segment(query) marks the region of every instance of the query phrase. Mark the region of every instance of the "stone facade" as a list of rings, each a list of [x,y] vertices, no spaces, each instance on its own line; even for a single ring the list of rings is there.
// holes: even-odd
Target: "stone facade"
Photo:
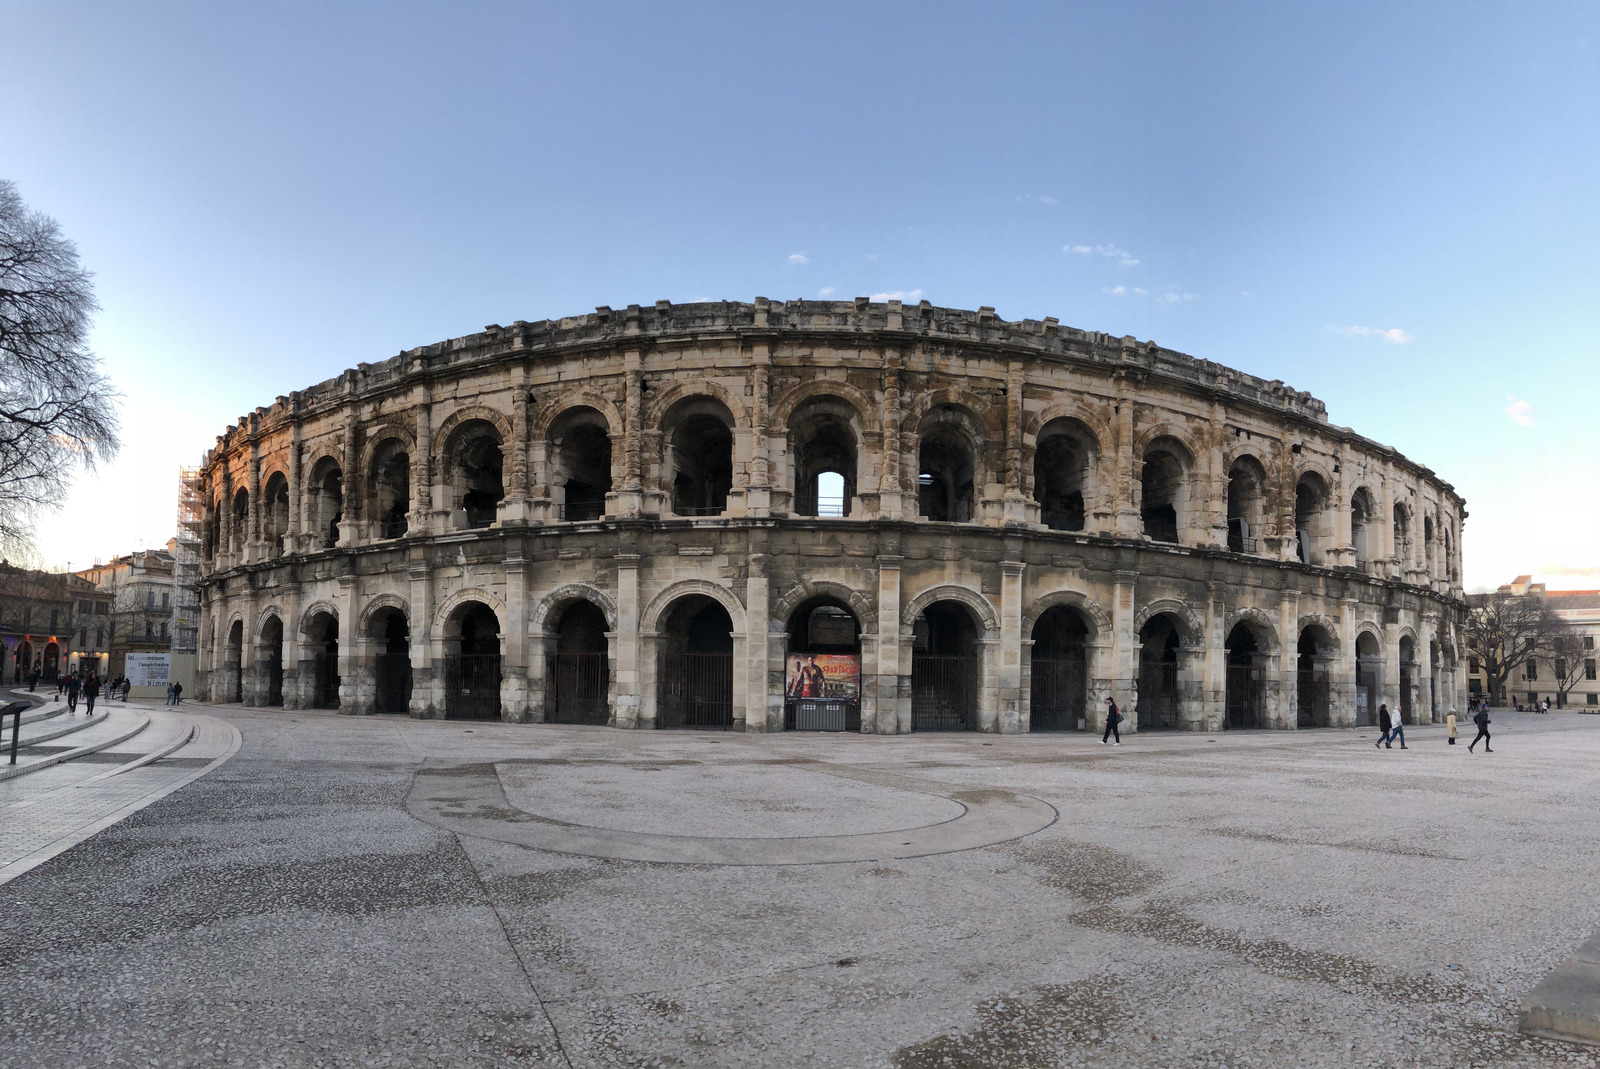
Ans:
[[[1329,422],[1312,396],[1144,342],[926,304],[756,301],[644,307],[503,327],[402,353],[259,408],[221,436],[200,471],[204,512],[200,684],[213,700],[527,720],[580,719],[626,728],[710,724],[757,732],[799,726],[785,674],[806,651],[859,656],[860,684],[848,727],[885,735],[941,726],[996,732],[1099,728],[1107,696],[1125,710],[1125,729],[1330,726],[1364,722],[1382,700],[1423,722],[1462,702],[1460,540],[1465,504],[1448,483],[1393,450]]]

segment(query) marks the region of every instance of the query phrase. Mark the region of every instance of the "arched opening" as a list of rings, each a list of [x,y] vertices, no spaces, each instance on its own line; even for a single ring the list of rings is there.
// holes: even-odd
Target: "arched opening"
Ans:
[[[565,411],[551,427],[549,444],[552,458],[553,484],[560,496],[560,518],[569,521],[592,521],[604,516],[606,496],[611,490],[612,446],[605,417],[596,409],[584,406]]]
[[[938,522],[966,522],[973,519],[975,512],[976,457],[973,438],[963,421],[963,413],[953,406],[946,406],[926,416],[920,433],[918,461],[918,510],[922,518]]]
[[[243,643],[243,622],[235,620],[230,628],[225,653],[225,684],[226,701],[243,703],[243,680],[242,665]]]
[[[452,509],[464,515],[465,526],[473,529],[487,528],[495,522],[499,503],[504,496],[502,439],[499,430],[487,420],[473,419],[464,422],[453,434],[448,456],[448,477],[452,498]]]
[[[795,480],[795,514],[804,516],[841,517],[849,515],[856,492],[857,468],[857,442],[852,423],[856,416],[853,408],[843,401],[832,398],[819,398],[806,405],[790,422],[794,450]]]
[[[1409,636],[1402,636],[1399,642],[1399,692],[1398,711],[1403,725],[1410,725],[1416,723],[1413,689],[1417,679],[1416,642]]]
[[[1424,519],[1423,537],[1424,545],[1424,561],[1429,581],[1435,577],[1435,524],[1431,515],[1426,515]]]
[[[1437,640],[1429,640],[1429,667],[1426,700],[1426,707],[1429,713],[1429,722],[1437,722],[1439,718],[1440,667],[1441,663],[1441,646]]]
[[[1393,531],[1394,559],[1403,568],[1411,562],[1409,514],[1403,505],[1397,503],[1393,510]]]
[[[1185,456],[1175,444],[1158,439],[1147,448],[1144,456],[1140,484],[1140,507],[1144,534],[1155,541],[1178,543],[1185,487]]]
[[[725,511],[733,477],[733,418],[724,405],[710,397],[695,397],[678,402],[667,421],[673,510],[676,515],[698,516],[719,515]]]
[[[340,705],[340,678],[338,674],[338,620],[332,613],[319,612],[306,624],[307,650],[311,664],[311,707],[319,709],[337,709]]]
[[[34,650],[30,641],[24,640],[20,647],[16,662],[17,674],[17,682],[21,682],[24,675],[31,674],[33,667]]]
[[[232,506],[232,520],[230,550],[235,553],[241,552],[249,537],[249,523],[250,517],[249,494],[247,489],[241,488],[234,495]]]
[[[1329,536],[1326,513],[1327,488],[1321,477],[1315,473],[1305,473],[1296,485],[1295,514],[1296,552],[1301,563],[1311,565],[1322,563]]]
[[[554,723],[604,725],[609,721],[609,672],[607,634],[608,627],[604,612],[590,601],[579,600],[568,603],[556,620],[554,650],[546,654],[546,721]]]
[[[256,661],[258,668],[258,679],[261,689],[260,693],[260,705],[281,707],[283,703],[283,649],[284,629],[281,619],[276,615],[270,615],[262,626],[258,643]]]
[[[1254,457],[1246,455],[1235,459],[1229,470],[1227,492],[1227,546],[1230,551],[1238,553],[1256,553],[1258,544],[1258,533],[1262,525],[1265,473],[1260,463]]]
[[[675,602],[663,617],[661,647],[658,660],[658,728],[729,729],[733,722],[733,625],[729,613],[718,601],[706,595],[690,595]]]
[[[1357,660],[1356,693],[1356,726],[1368,726],[1378,723],[1377,710],[1380,703],[1384,680],[1383,661],[1379,642],[1371,631],[1363,631],[1357,636],[1356,645]]]
[[[1162,613],[1152,617],[1140,631],[1138,691],[1136,713],[1138,731],[1181,729],[1178,677],[1179,669],[1179,654],[1182,647],[1181,635],[1176,620],[1168,614]]]
[[[411,467],[409,453],[404,442],[396,438],[387,438],[379,444],[373,455],[371,479],[373,515],[379,526],[379,538],[390,539],[402,537],[408,532],[409,524],[408,515],[411,509]]]
[[[1266,652],[1249,625],[1242,621],[1233,627],[1225,641],[1226,657],[1225,727],[1229,729],[1258,729],[1266,726],[1264,675]]]
[[[1090,437],[1069,420],[1057,419],[1046,425],[1040,433],[1034,457],[1034,499],[1040,504],[1042,524],[1053,530],[1080,531],[1085,527],[1087,482],[1093,448],[1089,445]]]
[[[339,541],[341,531],[340,527],[343,516],[343,477],[341,468],[332,458],[324,457],[314,466],[312,474],[310,511],[313,531],[318,544],[324,548],[331,548]]]
[[[1351,537],[1356,567],[1362,567],[1372,559],[1369,544],[1369,528],[1373,515],[1373,509],[1370,495],[1365,488],[1358,488],[1351,497]]]
[[[447,719],[500,720],[501,655],[498,620],[493,610],[480,602],[471,601],[458,606],[446,622],[445,701]]]
[[[1033,626],[1030,680],[1030,730],[1035,732],[1084,730],[1087,722],[1087,658],[1089,630],[1081,614],[1074,608],[1054,605],[1042,614]]]
[[[289,526],[289,490],[287,478],[282,472],[273,472],[263,487],[263,539],[271,548],[274,555],[281,555],[285,548],[285,541]]]
[[[205,506],[202,537],[203,556],[206,561],[213,561],[220,546],[221,525],[220,520],[222,507],[218,502],[212,501]]]
[[[44,648],[42,663],[41,678],[46,682],[55,682],[60,674],[60,645],[54,640],[47,642]]]
[[[1320,625],[1308,625],[1301,630],[1297,645],[1297,728],[1327,727],[1332,725],[1330,671],[1333,658],[1333,639]]]
[[[390,607],[376,613],[370,623],[370,636],[377,647],[374,669],[374,710],[379,713],[409,713],[413,682],[410,655],[409,624],[404,613],[397,608]]]
[[[912,669],[912,731],[972,731],[978,727],[978,627],[969,609],[958,601],[939,601],[927,607],[914,623]]]
[[[787,621],[785,668],[785,729],[804,731],[860,731],[861,653],[859,621],[845,604],[836,599],[824,596],[810,599],[796,608]]]

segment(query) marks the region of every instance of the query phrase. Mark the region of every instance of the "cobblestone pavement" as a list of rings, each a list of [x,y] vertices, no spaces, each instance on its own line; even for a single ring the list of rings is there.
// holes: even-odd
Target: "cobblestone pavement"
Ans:
[[[1600,1051],[1522,1036],[1514,1030],[1520,998],[1599,927],[1600,716],[1497,714],[1493,755],[1445,745],[1442,728],[1410,728],[1407,751],[1373,749],[1373,730],[1134,736],[1115,748],[1083,736],[742,736],[357,718],[232,708],[209,711],[239,727],[244,745],[228,763],[0,888],[2,1066],[958,1066],[1600,1066]],[[514,824],[556,821],[658,836],[772,838],[873,835],[956,819],[952,800],[1009,792],[1049,802],[1060,819],[1027,837],[955,852],[834,864],[673,864],[588,857],[451,832],[406,814],[414,781],[480,774],[495,767],[507,805],[477,816]],[[944,798],[895,787],[896,776],[954,787]]]

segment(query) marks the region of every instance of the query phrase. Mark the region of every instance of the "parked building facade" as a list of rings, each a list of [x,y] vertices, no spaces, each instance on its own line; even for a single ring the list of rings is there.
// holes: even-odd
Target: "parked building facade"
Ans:
[[[1600,652],[1600,590],[1549,591],[1544,583],[1534,583],[1532,575],[1523,575],[1498,588],[1500,593],[1540,597],[1556,616],[1572,628],[1569,642],[1558,649],[1541,649],[1515,670],[1505,684],[1505,701],[1531,706],[1549,700],[1553,707],[1600,713]],[[1468,647],[1468,692],[1476,697],[1488,693],[1487,673],[1480,658]]]
[[[885,734],[943,729],[1009,732],[1097,729],[1108,697],[1127,710],[1130,730],[1319,727],[1371,722],[1380,702],[1424,722],[1463,700],[1460,562],[1464,501],[1431,470],[1328,419],[1311,395],[1141,341],[927,304],[757,300],[753,303],[668,304],[508,326],[405,352],[257,409],[218,439],[198,474],[203,509],[199,659],[201,686],[216,701],[520,721],[575,720],[627,728],[700,726],[762,731],[830,727]]]
[[[125,675],[127,653],[168,653],[171,648],[172,638],[174,562],[171,542],[166,549],[135,551],[75,573],[111,596],[109,666],[112,677]]]
[[[0,561],[0,679],[15,684],[24,682],[33,670],[47,683],[74,670],[96,673],[106,679],[110,636],[110,597],[92,583],[74,575],[19,568]]]

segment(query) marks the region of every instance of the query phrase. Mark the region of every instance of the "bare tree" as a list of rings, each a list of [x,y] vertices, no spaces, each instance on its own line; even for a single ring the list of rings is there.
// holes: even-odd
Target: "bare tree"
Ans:
[[[119,444],[115,394],[87,340],[91,315],[96,309],[89,273],[81,268],[74,243],[62,236],[55,220],[27,208],[11,182],[0,180],[0,547],[28,547],[38,512],[63,505],[71,476],[81,467],[88,470],[114,456]]]
[[[1467,595],[1468,611],[1463,630],[1468,650],[1482,660],[1491,700],[1504,701],[1507,682],[1515,670],[1550,648],[1557,637],[1566,633],[1570,627],[1547,604],[1542,596],[1534,594],[1516,594],[1503,590]]]

